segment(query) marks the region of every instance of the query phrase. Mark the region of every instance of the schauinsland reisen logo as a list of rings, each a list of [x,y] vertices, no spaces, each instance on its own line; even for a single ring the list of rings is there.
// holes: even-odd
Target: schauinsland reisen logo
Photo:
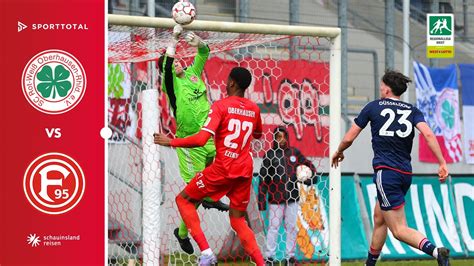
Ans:
[[[70,53],[60,50],[46,50],[35,55],[28,63],[24,69],[22,77],[22,85],[23,93],[28,102],[37,110],[49,114],[60,114],[72,110],[81,100],[85,93],[86,87],[86,74],[80,62]]]

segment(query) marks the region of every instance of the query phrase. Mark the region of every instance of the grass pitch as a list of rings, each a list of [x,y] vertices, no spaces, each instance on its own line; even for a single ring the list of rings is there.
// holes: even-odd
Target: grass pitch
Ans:
[[[399,260],[395,261],[379,261],[376,266],[433,266],[437,265],[436,260]],[[186,254],[175,254],[175,256],[170,256],[164,265],[194,265],[189,262],[196,262],[197,257],[193,255],[190,256]],[[474,259],[451,259],[451,266],[474,266]],[[219,262],[219,266],[241,266],[256,265],[249,262]],[[342,262],[342,266],[363,266],[365,261],[351,261],[349,262]],[[325,266],[329,264],[323,262],[315,262],[311,263],[301,263],[297,265],[304,265]],[[280,264],[275,264],[275,266],[286,266],[282,263]],[[170,262],[170,264],[167,263]]]

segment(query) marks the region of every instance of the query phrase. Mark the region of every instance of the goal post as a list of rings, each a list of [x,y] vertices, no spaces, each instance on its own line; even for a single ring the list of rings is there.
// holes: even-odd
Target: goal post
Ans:
[[[278,77],[282,75],[281,70],[291,69],[291,64],[288,68],[273,67],[281,60],[288,61],[290,57],[286,55],[290,49],[285,48],[287,44],[282,39],[309,37],[314,38],[309,40],[299,39],[298,44],[301,61],[321,60],[321,66],[329,64],[328,77],[324,78],[326,74],[321,74],[323,80],[316,82],[323,87],[328,86],[328,92],[327,109],[323,106],[313,106],[314,103],[320,104],[325,95],[305,89],[308,82],[311,86],[312,80],[296,81],[289,79],[280,81],[280,91],[288,92],[282,96],[275,91],[259,92],[265,99],[262,104],[270,109],[275,107],[268,107],[271,101],[281,104],[286,104],[284,96],[296,93],[294,83],[299,86],[297,90],[307,90],[307,98],[301,97],[301,108],[294,109],[309,123],[321,123],[319,119],[314,117],[323,112],[328,119],[327,127],[331,129],[327,131],[328,150],[323,152],[324,158],[318,161],[322,168],[329,176],[329,182],[323,190],[327,190],[329,201],[329,251],[323,252],[328,258],[330,265],[341,265],[341,175],[340,168],[330,168],[330,157],[336,150],[341,138],[341,47],[340,28],[285,25],[276,25],[249,23],[223,22],[196,20],[192,23],[183,27],[186,30],[206,33],[202,38],[211,43],[211,54],[216,53],[215,69],[229,57],[239,65],[245,62],[245,66],[254,66],[259,70],[260,68],[269,69],[269,74]],[[109,173],[114,173],[112,177],[118,185],[131,187],[130,181],[124,182],[125,176],[132,175],[131,171],[141,172],[142,179],[147,176],[155,178],[165,177],[157,183],[152,181],[151,192],[147,193],[146,182],[137,186],[143,186],[141,192],[138,188],[133,188],[139,198],[143,199],[143,214],[149,213],[159,217],[163,210],[167,210],[165,216],[158,219],[165,219],[159,222],[148,221],[156,228],[149,228],[149,225],[142,225],[143,230],[127,228],[132,236],[138,230],[142,240],[149,239],[156,236],[158,230],[163,230],[163,221],[170,218],[169,212],[172,208],[176,214],[176,205],[169,202],[174,201],[174,197],[153,196],[156,198],[145,198],[145,194],[154,196],[160,189],[164,193],[177,194],[180,190],[174,185],[168,187],[161,183],[170,182],[169,176],[175,175],[179,172],[175,168],[172,174],[167,174],[171,167],[176,168],[178,166],[162,161],[171,156],[169,152],[160,148],[160,153],[165,152],[158,157],[155,150],[143,147],[143,145],[152,145],[142,136],[141,145],[134,144],[132,150],[142,149],[144,158],[159,158],[160,162],[154,162],[146,167],[146,162],[140,162],[144,166],[138,170],[129,170],[136,167],[136,162],[126,170],[119,170],[117,166],[124,166],[133,152],[127,152],[127,155],[116,155],[124,150],[123,146],[109,146],[109,160],[117,160],[109,163],[109,167],[117,167],[118,170],[109,169]],[[109,34],[109,64],[148,62],[150,64],[158,58],[166,45],[165,39],[171,36],[169,29],[173,28],[175,23],[172,19],[130,16],[109,14],[108,19],[109,26],[117,27],[116,32],[120,33],[127,32],[134,36],[139,34],[137,29],[147,29],[147,42],[136,44],[129,36],[116,42],[116,46],[112,47],[110,33]],[[135,249],[130,249],[128,245],[136,244],[114,244],[125,250],[120,252],[132,252],[141,249],[143,254],[133,259],[142,259],[145,265],[157,265],[156,261],[152,260],[147,264],[146,259],[158,256],[157,248],[163,248],[167,240],[165,239],[151,245],[142,243],[143,246]],[[302,141],[302,133],[304,129],[300,121],[292,121],[290,116],[293,109],[289,110],[279,108],[281,118],[276,117],[275,113],[267,115],[265,119],[275,119],[280,122],[295,126],[297,140]],[[113,193],[118,195],[109,195],[109,211],[128,212],[125,208],[113,206],[121,201],[125,190],[116,189]],[[110,214],[109,218],[114,217],[115,226],[109,226],[109,237],[111,229],[121,237],[118,227],[123,226],[129,220],[135,220],[128,218],[121,220],[123,216],[127,216],[130,214],[119,214],[115,216]],[[271,146],[272,140],[272,132],[267,134],[263,144],[254,145],[254,153],[261,158],[263,153],[262,148]],[[212,99],[219,99],[216,95],[222,95],[219,91],[224,89],[224,84],[215,81],[207,80],[206,82],[217,88],[208,93]],[[189,59],[195,52],[191,47],[185,47],[176,55]],[[325,49],[318,49],[320,39],[326,39],[329,50],[329,56],[320,55]],[[313,129],[320,139],[304,140],[308,142],[324,142],[326,138],[323,133],[323,129]],[[145,90],[135,86],[141,86],[136,77],[132,85],[132,92]],[[137,67],[121,66],[124,70],[129,72],[136,76]],[[150,126],[143,125],[137,132],[149,134]],[[151,84],[153,89],[157,89],[160,84],[152,79]],[[232,37],[226,37],[212,33],[233,33]],[[138,110],[143,106],[143,102],[132,106]],[[217,240],[223,246],[228,245],[227,240]],[[309,112],[308,108],[316,108],[316,114]],[[251,58],[245,59],[251,53],[259,54]],[[247,49],[243,55],[239,53],[239,49]],[[113,76],[122,82],[123,78],[119,75]],[[139,119],[145,117],[145,112],[138,115]],[[110,70],[115,68],[109,67],[109,84],[111,80]],[[125,131],[119,130],[118,134],[126,135]],[[164,118],[159,118],[157,123],[163,123]],[[139,219],[142,223],[146,223],[145,217]],[[176,220],[172,221],[174,225],[180,220],[176,216]],[[270,82],[263,77],[261,83]],[[164,165],[164,169],[156,169],[159,165]],[[274,54],[285,51],[283,56]],[[150,31],[150,29],[160,29],[159,32]],[[166,263],[173,265],[170,258]],[[169,251],[170,255],[178,253]],[[158,125],[153,125],[152,128],[158,128]],[[259,243],[262,250],[262,239]],[[131,138],[135,138],[137,134],[133,134]],[[249,217],[251,225],[253,217]],[[150,231],[154,236],[147,235]],[[168,241],[173,240],[168,235]],[[230,253],[230,258],[236,259]],[[161,112],[163,108],[157,106]],[[127,143],[127,136],[123,138]],[[172,124],[168,118],[167,123]],[[109,33],[113,30],[109,27]],[[306,62],[300,62],[303,66]],[[130,199],[124,199],[128,203]],[[147,102],[147,107],[151,103]],[[109,117],[109,122],[113,119]],[[136,241],[139,237],[134,237]],[[111,244],[109,239],[109,249]],[[156,170],[157,173],[151,174]]]
[[[142,204],[143,238],[142,242],[143,252],[143,262],[147,265],[159,265],[159,260],[160,254],[159,250],[160,246],[160,216],[161,182],[160,156],[158,146],[153,144],[153,134],[159,131],[159,113],[156,105],[158,98],[158,91],[155,89],[146,89],[141,92],[142,100],[142,129],[143,135],[142,139],[143,147],[142,159],[143,163],[142,182],[143,200]]]
[[[324,37],[335,38],[341,34],[340,28],[330,27],[294,26],[296,25],[283,25],[265,24],[249,23],[229,22],[196,20],[190,24],[182,26],[184,29],[198,31],[208,31],[225,32],[244,33],[267,34],[306,36]],[[169,18],[133,16],[109,14],[108,19],[109,25],[119,25],[136,27],[161,28],[172,28],[177,24],[173,20]]]
[[[331,44],[330,81],[330,118],[331,128],[329,146],[329,161],[332,155],[336,152],[341,138],[341,62],[341,41],[340,34],[331,40]],[[329,240],[330,244],[330,252],[329,261],[330,265],[341,265],[341,167],[335,168],[329,166],[330,188],[330,219],[330,236]]]

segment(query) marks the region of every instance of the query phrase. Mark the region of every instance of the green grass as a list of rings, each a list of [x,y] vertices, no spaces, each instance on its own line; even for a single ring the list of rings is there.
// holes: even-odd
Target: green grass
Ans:
[[[434,266],[438,264],[433,260],[405,260],[403,261],[381,261],[377,263],[377,266]],[[463,259],[462,260],[458,259],[459,260],[451,260],[451,266],[474,266],[474,259],[469,260]],[[224,263],[220,262],[218,266],[231,266],[231,265],[235,266],[254,265],[248,262],[234,263]],[[358,261],[356,262],[343,262],[341,266],[363,266],[365,261]],[[302,265],[308,265],[320,266],[325,264],[317,263],[305,263],[307,264]],[[281,264],[282,266],[285,264]]]
[[[438,264],[433,260],[416,260],[418,261],[410,260],[406,260],[404,261],[381,261],[377,263],[377,266],[434,266]],[[467,260],[451,260],[451,266],[474,266],[474,259]],[[359,261],[357,262],[343,262],[341,266],[363,266],[365,261]],[[219,263],[219,266],[224,266],[224,265],[228,266],[232,265],[236,266],[253,265],[246,262],[240,263]],[[302,264],[305,265],[315,265],[319,266],[325,264],[318,263],[310,264],[312,263]],[[283,265],[285,264],[280,264]]]
[[[437,265],[436,260],[399,260],[395,261],[379,261],[376,266],[433,266]],[[195,255],[189,255],[182,253],[177,252],[172,255],[166,258],[165,262],[166,266],[169,259],[172,265],[192,265],[188,262],[195,262],[197,259]],[[451,259],[451,266],[474,266],[474,259]],[[227,263],[220,261],[219,266],[234,266],[255,265],[248,262],[237,262]],[[341,266],[363,266],[365,261],[351,261],[349,262],[343,262]],[[328,265],[321,262],[316,263],[305,263],[301,265],[310,265],[319,266]],[[280,266],[284,266],[283,262]]]
[[[433,260],[404,260],[402,261],[381,261],[377,263],[377,266],[433,266],[438,264]],[[452,259],[451,261],[451,265],[454,266],[473,266],[474,264],[474,259],[466,260],[468,259]],[[342,266],[360,266],[364,264],[364,261],[360,261],[358,262],[344,262],[343,261]]]

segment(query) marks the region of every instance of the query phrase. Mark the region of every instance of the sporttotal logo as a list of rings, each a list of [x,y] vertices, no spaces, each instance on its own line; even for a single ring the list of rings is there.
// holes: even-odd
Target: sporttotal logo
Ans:
[[[86,74],[80,62],[70,53],[60,50],[47,50],[37,54],[28,62],[23,71],[22,80],[22,85],[23,93],[28,102],[37,110],[47,114],[60,114],[72,110],[81,100],[85,93],[86,87]]]
[[[40,156],[33,161],[28,167],[25,173],[23,185],[25,195],[32,206],[43,213],[52,214],[59,214],[67,212],[76,206],[81,199],[83,195],[85,187],[85,178],[82,169],[76,161],[67,155],[59,153],[49,153]]]
[[[26,26],[28,25],[23,24],[22,22],[18,21],[17,24],[17,31],[20,32],[28,27]]]

